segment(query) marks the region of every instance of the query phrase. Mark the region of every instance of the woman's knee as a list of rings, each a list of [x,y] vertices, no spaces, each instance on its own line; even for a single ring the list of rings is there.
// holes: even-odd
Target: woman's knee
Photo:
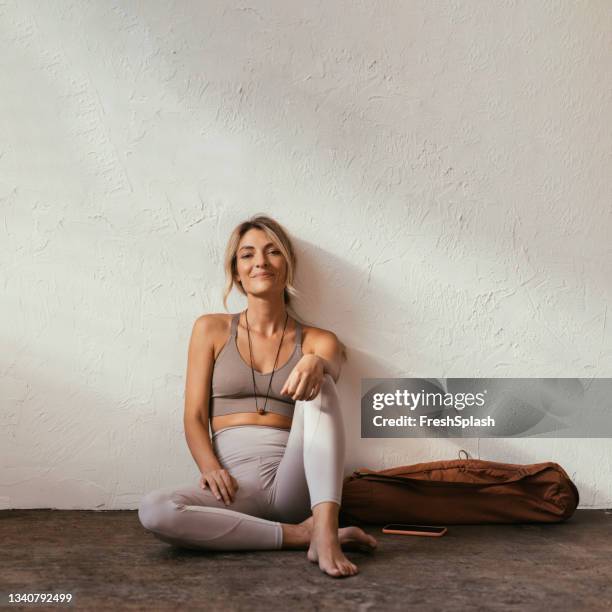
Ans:
[[[164,532],[171,529],[173,519],[177,511],[177,506],[174,502],[170,493],[164,490],[154,490],[143,497],[139,505],[138,514],[139,520],[145,529],[155,532],[159,531]]]

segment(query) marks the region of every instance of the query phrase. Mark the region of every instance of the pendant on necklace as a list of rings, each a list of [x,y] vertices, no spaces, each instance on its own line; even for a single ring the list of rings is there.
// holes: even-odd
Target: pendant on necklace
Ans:
[[[259,408],[258,411],[259,414],[262,415],[263,415],[265,411],[263,410],[265,409]]]

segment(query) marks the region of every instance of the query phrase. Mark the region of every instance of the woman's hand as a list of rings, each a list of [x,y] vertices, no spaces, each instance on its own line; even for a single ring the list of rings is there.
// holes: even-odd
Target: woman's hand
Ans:
[[[318,356],[314,354],[308,354],[303,356],[293,369],[290,374],[281,391],[281,395],[289,395],[295,400],[310,400],[317,396],[321,387],[325,373],[323,360]]]
[[[235,491],[239,488],[237,480],[225,469],[220,468],[216,469],[204,470],[201,474],[199,485],[204,489],[208,486],[218,500],[222,498],[226,505],[232,503],[235,495]]]

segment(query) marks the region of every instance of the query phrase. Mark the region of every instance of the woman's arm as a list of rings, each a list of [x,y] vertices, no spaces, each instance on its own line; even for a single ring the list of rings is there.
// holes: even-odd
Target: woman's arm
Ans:
[[[304,331],[302,346],[303,356],[290,373],[280,393],[291,396],[295,401],[313,399],[319,391],[325,374],[329,374],[336,383],[340,375],[342,360],[346,358],[344,347],[333,332],[313,327],[306,327]]]
[[[214,365],[214,345],[212,339],[220,324],[213,315],[202,315],[194,323],[189,346],[185,394],[184,424],[185,434],[190,451],[201,472],[212,469],[219,469],[221,466],[213,450],[208,427],[209,413],[210,387]]]
[[[324,372],[330,374],[336,383],[340,375],[344,353],[342,345],[335,334],[330,331],[317,328],[309,328],[308,335],[307,350],[321,359],[324,367]]]

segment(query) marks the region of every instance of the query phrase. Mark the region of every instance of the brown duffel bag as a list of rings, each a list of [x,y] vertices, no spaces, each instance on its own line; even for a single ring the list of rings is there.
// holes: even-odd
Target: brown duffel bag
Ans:
[[[378,471],[362,468],[344,479],[340,519],[342,523],[403,523],[427,525],[544,522],[561,522],[572,516],[579,502],[578,490],[562,467],[553,462],[524,465],[469,459],[460,459],[415,464]]]

